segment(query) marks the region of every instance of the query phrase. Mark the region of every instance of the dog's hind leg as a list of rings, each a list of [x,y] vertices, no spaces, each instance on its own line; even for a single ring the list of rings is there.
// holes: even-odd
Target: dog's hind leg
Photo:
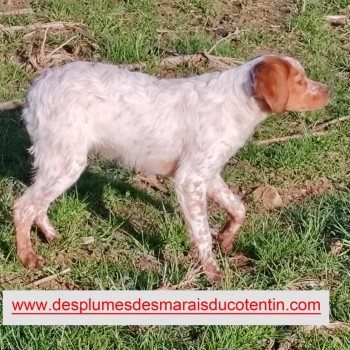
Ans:
[[[48,208],[47,206],[43,208],[42,208],[35,218],[34,217],[34,222],[35,224],[38,228],[44,235],[48,242],[52,242],[58,235],[57,231],[55,229],[51,223],[48,217],[47,212]]]
[[[16,240],[17,254],[22,263],[27,267],[39,267],[44,263],[44,259],[36,254],[33,250],[30,238],[30,230],[34,221],[46,237],[49,242],[56,236],[56,232],[49,220],[47,216],[47,211],[50,204],[52,202],[66,190],[77,181],[87,164],[87,152],[83,152],[79,154],[72,152],[68,153],[69,147],[66,147],[64,154],[59,154],[54,152],[50,153],[49,159],[40,159],[36,161],[37,171],[34,182],[15,203],[13,213],[13,217],[16,235]]]

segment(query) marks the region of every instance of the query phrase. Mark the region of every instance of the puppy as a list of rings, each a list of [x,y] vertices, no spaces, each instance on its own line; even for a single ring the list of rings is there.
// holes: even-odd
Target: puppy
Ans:
[[[308,79],[300,63],[289,57],[268,55],[257,58],[238,67],[219,72],[178,79],[161,79],[138,72],[130,72],[109,64],[82,62],[76,62],[45,70],[32,84],[23,113],[23,117],[33,145],[30,149],[34,159],[35,176],[33,183],[15,203],[13,213],[18,257],[26,267],[38,267],[44,263],[44,259],[33,251],[30,239],[31,226],[34,222],[50,242],[58,235],[48,218],[47,211],[52,202],[78,180],[87,165],[88,152],[96,151],[144,174],[158,174],[173,176],[178,200],[187,223],[191,239],[198,251],[198,256],[205,274],[214,284],[220,280],[220,271],[212,250],[212,238],[207,216],[207,198],[211,199],[228,212],[228,221],[217,237],[221,249],[225,254],[231,251],[239,229],[245,218],[245,207],[239,197],[231,192],[220,175],[223,166],[245,143],[254,131],[255,127],[271,113],[281,113],[285,111],[302,111],[320,109],[330,101],[330,89],[325,85]]]

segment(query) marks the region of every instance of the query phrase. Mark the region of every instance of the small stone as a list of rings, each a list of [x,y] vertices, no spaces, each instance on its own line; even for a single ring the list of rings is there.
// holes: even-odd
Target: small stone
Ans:
[[[261,201],[263,205],[266,209],[270,210],[282,207],[283,205],[283,201],[280,195],[277,190],[274,186],[266,185],[268,186],[261,186],[254,190],[253,193],[255,199]]]
[[[347,24],[347,20],[348,20],[346,15],[327,15],[329,16],[325,16],[326,21],[331,25],[334,26],[338,26]]]
[[[88,237],[83,237],[82,240],[82,244],[85,245],[89,245],[94,243],[95,241],[94,237],[92,236],[86,236]]]
[[[339,255],[343,248],[343,243],[340,241],[333,241],[330,246],[330,250],[331,254],[335,256]]]

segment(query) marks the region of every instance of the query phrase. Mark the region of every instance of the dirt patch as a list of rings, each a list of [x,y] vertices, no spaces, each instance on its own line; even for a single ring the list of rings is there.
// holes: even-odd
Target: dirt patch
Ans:
[[[231,33],[238,33],[231,39],[236,41],[240,39],[240,32],[236,30],[242,28],[261,29],[271,31],[279,31],[287,20],[291,12],[291,6],[294,1],[281,1],[277,0],[269,1],[265,0],[253,1],[249,1],[247,5],[242,1],[228,1],[222,1],[222,13],[220,17],[209,20],[206,29],[214,32],[218,36],[225,37]]]
[[[337,187],[328,179],[325,178],[314,181],[308,180],[301,184],[289,187],[281,188],[268,185],[256,186],[249,186],[244,188],[235,186],[231,186],[230,189],[241,197],[245,201],[247,205],[255,207],[256,202],[258,205],[257,209],[262,211],[273,210],[284,207],[288,205],[298,204],[332,191]],[[212,213],[217,213],[220,209],[212,204],[209,204],[209,208]]]
[[[234,256],[229,258],[228,261],[230,267],[238,270],[244,273],[250,273],[254,271],[254,262],[244,254],[242,253],[236,253]]]
[[[114,208],[110,209],[115,212],[121,219],[124,222],[123,229],[129,232],[138,232],[139,230],[153,232],[154,230],[154,226],[158,219],[160,214],[156,211],[150,211],[145,204],[138,202],[126,202],[120,203]]]
[[[226,17],[230,18],[230,20],[241,24],[246,23],[250,26],[255,27],[271,27],[283,25],[291,12],[291,6],[296,2],[292,0],[252,0],[248,1],[236,0],[224,0],[222,2],[225,12]]]
[[[189,10],[186,5],[189,2],[185,0],[157,0],[156,4],[158,10],[160,14],[163,18],[165,23],[165,28],[160,28],[160,33],[166,36],[171,36],[178,28],[177,24],[179,23],[176,21],[182,18],[186,23],[186,27],[189,27],[190,32],[197,32],[203,27],[204,19],[203,14],[198,10],[193,9]]]
[[[28,0],[5,0],[4,2],[0,4],[0,11],[7,11],[18,10],[31,7],[29,5],[30,1]]]
[[[296,187],[280,189],[279,192],[282,198],[284,204],[292,204],[302,202],[308,199],[319,196],[334,189],[332,182],[326,179],[322,179],[315,181],[308,180],[301,186],[296,186]]]
[[[182,251],[165,250],[162,252],[164,261],[170,264],[174,262],[175,261],[177,261],[179,266],[185,267],[188,268],[191,264],[191,262],[195,262],[197,258],[196,257],[196,253],[194,249],[191,249],[190,252]]]
[[[157,258],[151,255],[145,253],[139,252],[134,258],[135,264],[139,270],[144,271],[156,272],[160,267],[160,263]]]
[[[250,0],[246,1],[238,0],[226,0],[218,1],[214,9],[216,13],[209,16],[203,13],[203,8],[200,7],[188,10],[185,0],[158,0],[157,3],[160,13],[167,21],[167,29],[176,30],[174,23],[170,24],[170,19],[181,15],[185,17],[191,32],[197,32],[204,29],[211,31],[220,36],[224,37],[233,32],[238,28],[246,25],[251,28],[260,28],[278,30],[286,21],[292,10],[292,6],[297,2],[294,0]]]
[[[16,273],[10,275],[0,282],[1,289],[11,289],[21,287],[21,288],[26,287],[26,289],[35,289],[58,290],[80,290],[85,288],[75,284],[71,281],[68,282],[69,277],[65,276],[58,276],[50,281],[44,282],[39,285],[35,287],[31,287],[30,284],[43,278],[50,276],[50,274],[41,270],[37,270],[33,271],[28,271],[24,274]]]

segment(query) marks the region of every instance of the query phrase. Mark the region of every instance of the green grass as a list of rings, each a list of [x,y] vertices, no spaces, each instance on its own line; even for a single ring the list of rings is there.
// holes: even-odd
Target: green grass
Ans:
[[[0,289],[23,289],[28,282],[70,267],[70,274],[60,276],[54,285],[40,285],[40,289],[60,288],[85,289],[156,289],[166,281],[174,285],[183,280],[192,263],[186,229],[178,208],[173,190],[165,194],[142,188],[136,182],[133,173],[99,157],[92,157],[89,167],[77,184],[52,205],[49,216],[62,236],[49,246],[34,231],[32,238],[36,250],[48,260],[41,270],[26,270],[16,261],[11,216],[13,202],[30,182],[30,159],[26,150],[30,144],[18,112],[0,113]],[[254,268],[250,271],[229,266],[229,257],[216,252],[224,274],[223,289],[283,289],[310,279],[315,281],[314,289],[330,289],[330,319],[350,323],[350,185],[350,123],[344,122],[333,126],[321,137],[305,136],[300,139],[272,146],[258,146],[251,142],[239,152],[223,171],[228,184],[247,190],[248,219],[238,239],[235,252],[242,252],[251,259]],[[91,46],[88,39],[80,34],[71,42],[73,46],[82,45],[81,58],[119,63],[146,62],[145,72],[178,75],[194,74],[205,71],[204,67],[182,67],[172,72],[159,71],[158,62],[164,55],[157,49],[161,45],[184,55],[210,49],[221,38],[215,34],[215,27],[220,25],[233,32],[237,26],[230,16],[238,9],[223,1],[158,0],[112,1],[37,0],[31,2],[35,14],[0,18],[2,25],[24,25],[40,21],[70,21],[84,23],[88,32],[96,39],[97,45]],[[304,13],[300,11],[301,1],[282,1],[291,7],[277,30],[272,30],[268,22],[252,22],[248,15],[239,22],[240,32],[230,40],[223,40],[213,49],[213,54],[245,60],[267,51],[286,53],[300,60],[311,78],[320,80],[332,86],[333,95],[331,104],[321,111],[304,113],[288,113],[270,118],[257,129],[254,139],[263,139],[291,134],[297,126],[300,132],[310,133],[316,124],[330,118],[349,115],[350,89],[349,79],[350,59],[349,52],[343,48],[350,38],[350,26],[328,27],[323,16],[342,12],[349,14],[349,0],[309,0]],[[0,349],[248,349],[266,349],[271,342],[290,342],[295,349],[350,349],[350,333],[343,331],[307,333],[302,327],[253,326],[247,327],[198,326],[190,327],[0,327]],[[42,37],[26,39],[21,33],[9,34],[0,33],[0,101],[24,97],[35,73],[18,64],[18,59],[24,51],[41,49]],[[305,187],[305,182],[321,179],[331,183],[333,189],[316,198],[307,197],[273,212],[265,212],[249,193],[257,186],[269,184],[286,191]],[[49,34],[45,45],[55,48],[71,37],[74,33]],[[220,226],[226,217],[214,207],[211,211],[211,225]],[[201,276],[195,283],[202,290],[211,285]],[[340,242],[343,249],[334,255],[331,249],[334,242]],[[94,242],[88,246],[83,245],[83,237],[93,236]],[[261,1],[241,1],[244,9]]]

